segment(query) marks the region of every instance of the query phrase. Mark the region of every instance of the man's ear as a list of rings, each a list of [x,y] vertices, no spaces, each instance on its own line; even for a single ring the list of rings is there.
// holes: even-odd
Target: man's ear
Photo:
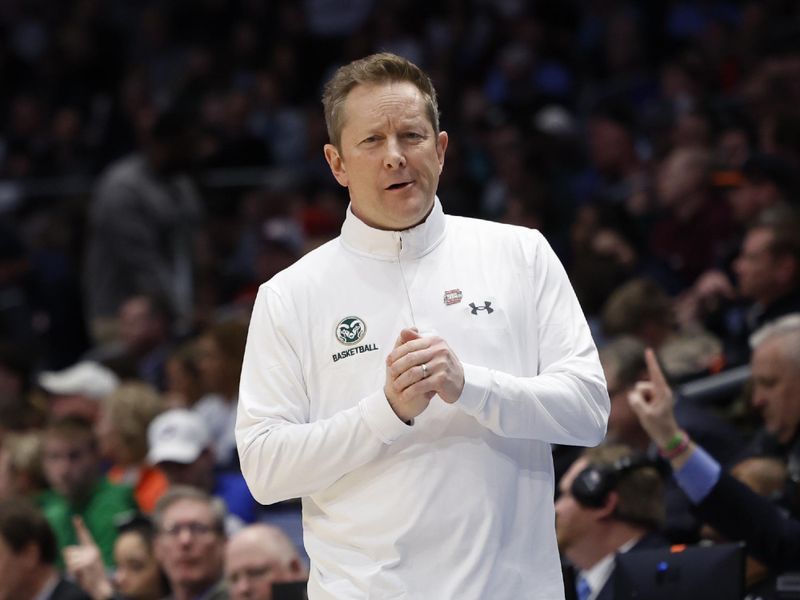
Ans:
[[[619,498],[618,491],[612,490],[607,494],[605,502],[602,507],[595,509],[599,520],[609,518],[614,515],[617,509]]]
[[[439,164],[439,175],[442,172],[444,164],[445,155],[448,144],[449,138],[447,132],[441,131],[437,137],[436,144],[436,148],[437,156]]]
[[[324,155],[333,175],[339,184],[344,187],[348,187],[349,182],[344,161],[341,156],[339,150],[333,144],[325,144],[324,149]]]

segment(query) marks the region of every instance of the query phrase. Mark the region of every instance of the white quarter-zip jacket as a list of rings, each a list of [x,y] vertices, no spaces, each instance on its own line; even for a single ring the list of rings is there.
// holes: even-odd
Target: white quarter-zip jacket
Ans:
[[[438,198],[424,224],[399,232],[371,229],[349,210],[340,237],[315,250],[261,286],[253,312],[242,371],[236,432],[242,470],[256,499],[265,504],[302,496],[304,540],[311,563],[309,599],[555,599],[564,597],[554,526],[554,484],[550,444],[596,445],[604,436],[610,407],[605,382],[588,326],[561,264],[539,232],[524,228],[444,215]],[[383,392],[386,375],[385,359],[402,329],[411,326],[443,337],[464,365],[465,387],[458,401],[449,405],[436,396],[410,426],[396,417]]]

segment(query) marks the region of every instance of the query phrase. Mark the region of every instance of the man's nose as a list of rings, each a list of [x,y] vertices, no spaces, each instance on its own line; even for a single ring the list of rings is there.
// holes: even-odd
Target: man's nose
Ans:
[[[396,169],[404,167],[406,163],[406,159],[401,145],[396,138],[391,137],[387,139],[386,149],[386,153],[384,161],[386,169]]]
[[[248,600],[251,596],[251,589],[250,583],[247,577],[240,577],[231,587],[231,596],[237,600]]]

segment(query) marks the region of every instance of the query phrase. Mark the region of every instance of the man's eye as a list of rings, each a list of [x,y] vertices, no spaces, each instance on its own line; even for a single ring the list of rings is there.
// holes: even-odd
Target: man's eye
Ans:
[[[362,139],[362,143],[372,143],[376,141],[377,141],[377,136],[369,136],[363,140]]]
[[[420,133],[416,132],[409,132],[405,134],[406,138],[411,139],[422,139],[423,136]]]

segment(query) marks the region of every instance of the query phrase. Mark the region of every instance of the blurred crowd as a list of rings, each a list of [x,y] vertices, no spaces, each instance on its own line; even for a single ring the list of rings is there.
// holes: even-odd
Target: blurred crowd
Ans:
[[[778,459],[755,472],[778,472],[775,487],[800,475],[800,330],[794,329],[782,358],[753,352],[752,333],[800,309],[800,4],[791,0],[545,0],[387,1],[273,0],[5,0],[0,6],[0,352],[0,497],[12,499],[0,509],[0,535],[7,511],[25,511],[12,500],[33,497],[54,531],[59,553],[48,560],[80,582],[107,582],[94,596],[107,597],[125,584],[90,575],[114,564],[124,573],[123,532],[135,531],[163,584],[150,598],[182,586],[179,571],[194,562],[177,560],[169,543],[214,560],[202,585],[225,581],[224,534],[260,526],[282,528],[291,539],[281,546],[289,580],[304,578],[297,506],[257,507],[239,473],[233,435],[239,372],[252,302],[258,285],[316,246],[338,235],[348,198],[331,177],[321,151],[327,137],[320,101],[322,86],[333,68],[381,49],[404,55],[432,74],[450,143],[439,191],[446,212],[539,228],[560,255],[593,329],[613,400],[608,440],[645,452],[650,442],[624,399],[645,371],[644,348],[652,347],[672,384],[711,381],[713,401],[678,402],[677,419],[724,466],[739,465],[744,452]],[[676,486],[671,486],[664,519],[647,516],[675,541],[697,541],[702,530]],[[185,523],[169,520],[175,502],[198,506],[198,517]],[[557,477],[570,472],[578,451],[556,448]],[[713,383],[737,367],[746,369],[734,386]],[[226,581],[250,580],[231,571]],[[196,549],[197,540],[219,547]]]

